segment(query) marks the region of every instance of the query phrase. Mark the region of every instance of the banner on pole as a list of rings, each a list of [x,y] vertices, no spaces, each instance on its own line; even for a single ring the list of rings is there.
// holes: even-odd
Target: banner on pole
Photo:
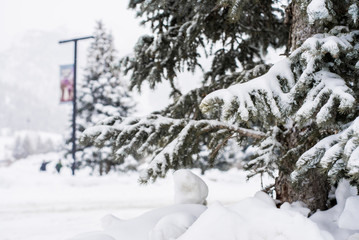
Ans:
[[[72,64],[68,64],[70,65],[60,65],[60,79],[61,97],[60,102],[68,102],[73,100],[73,96],[74,86],[73,87],[74,79],[74,65]]]

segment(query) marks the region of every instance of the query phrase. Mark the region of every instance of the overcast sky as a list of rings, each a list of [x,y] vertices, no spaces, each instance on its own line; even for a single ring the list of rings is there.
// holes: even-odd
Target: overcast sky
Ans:
[[[9,123],[20,121],[31,130],[32,124],[43,120],[44,110],[34,109],[30,106],[44,105],[43,107],[56,112],[49,117],[48,122],[55,121],[54,126],[60,126],[56,130],[65,128],[69,125],[68,116],[71,109],[71,104],[64,106],[59,104],[59,76],[58,64],[71,64],[73,60],[73,43],[59,45],[57,41],[71,38],[92,35],[96,21],[101,20],[106,28],[112,32],[115,42],[115,46],[119,53],[120,57],[130,54],[139,36],[150,33],[149,29],[139,25],[140,19],[135,18],[136,12],[127,8],[128,0],[63,0],[59,1],[51,0],[0,0],[0,29],[1,33],[0,44],[0,86],[6,96],[0,96],[0,101],[8,102],[11,107],[9,115],[5,116],[8,121],[4,124],[0,123],[0,127],[8,127]],[[162,108],[168,104],[168,98],[169,88],[167,83],[158,86],[155,92],[149,90],[144,85],[142,94],[134,94],[138,103],[138,114],[143,115]],[[91,40],[80,41],[78,47],[78,81],[81,77],[81,72],[86,63],[86,51]],[[194,87],[199,81],[200,72],[195,76],[188,74],[180,74],[181,89],[185,92]],[[26,102],[24,91],[31,95],[32,105]],[[36,103],[34,95],[39,98]],[[20,91],[10,93],[14,89]],[[18,116],[22,111],[23,117]],[[42,122],[36,125],[43,125]],[[10,88],[9,85],[15,85]]]
[[[9,84],[13,84],[12,89],[19,89],[19,88],[39,97],[38,103],[33,102],[33,106],[48,104],[47,108],[60,112],[62,118],[63,126],[68,126],[67,115],[62,113],[63,107],[59,105],[59,75],[58,64],[73,64],[73,43],[61,44],[57,41],[77,37],[92,35],[96,21],[101,20],[106,28],[112,32],[115,42],[115,46],[119,53],[120,57],[130,54],[139,36],[150,33],[149,29],[139,25],[140,19],[135,18],[136,12],[127,8],[128,0],[5,0],[0,0],[0,87],[6,95]],[[147,114],[155,110],[159,110],[168,104],[169,85],[165,83],[157,87],[155,92],[149,90],[144,85],[142,94],[135,94],[139,115]],[[195,76],[190,73],[180,74],[177,82],[183,94],[200,83],[201,73],[197,72]],[[81,72],[86,63],[86,50],[91,40],[85,40],[78,43],[78,80],[81,80]],[[24,99],[21,92],[6,96],[0,96],[0,101],[8,102],[13,105],[17,97]],[[11,121],[17,118],[15,110],[19,111],[20,107],[27,107],[18,103],[14,108],[14,115],[5,117]],[[24,114],[23,122],[37,115],[28,109],[29,114]],[[202,61],[203,67],[210,66],[209,61]],[[68,107],[67,113],[72,108]],[[38,121],[34,118],[31,122]]]
[[[21,38],[23,34],[29,31],[58,31],[62,33],[64,39],[74,37],[90,35],[93,31],[95,21],[102,20],[107,28],[111,30],[114,36],[117,49],[123,54],[128,54],[139,35],[146,32],[145,28],[139,26],[139,19],[135,19],[135,12],[127,9],[128,0],[37,0],[0,0],[0,27],[1,31],[0,46],[0,51],[9,48],[13,42]]]

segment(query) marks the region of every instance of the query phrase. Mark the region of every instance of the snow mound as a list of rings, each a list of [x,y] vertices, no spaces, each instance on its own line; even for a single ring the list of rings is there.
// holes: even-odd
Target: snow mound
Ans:
[[[337,201],[337,205],[325,211],[318,211],[309,218],[311,220],[317,224],[319,228],[325,231],[330,232],[334,239],[339,240],[343,240],[351,239],[355,239],[355,237],[351,235],[356,232],[349,228],[347,221],[351,218],[351,220],[358,219],[358,209],[355,208],[354,204],[346,204],[347,200],[358,194],[356,188],[350,185],[349,181],[342,179],[339,183],[337,188],[335,192],[335,196]],[[350,217],[346,214],[342,217],[345,208],[347,213],[351,213]],[[341,223],[344,228],[341,227]],[[342,220],[340,221],[340,217]]]
[[[139,217],[128,220],[121,220],[112,215],[105,216],[102,220],[103,232],[95,232],[94,235],[99,236],[98,240],[101,240],[101,236],[111,237],[116,240],[124,239],[133,240],[142,240],[146,239],[155,240],[159,240],[170,239],[167,237],[177,237],[187,230],[188,226],[192,224],[206,209],[205,206],[197,204],[179,204],[172,206],[156,209],[139,216]],[[88,236],[92,236],[93,233],[86,233],[88,234],[78,236],[70,240],[89,240]],[[97,240],[94,236],[93,240]],[[103,239],[107,240],[107,238]]]
[[[257,193],[254,197],[245,199],[233,206],[229,207],[225,207],[218,203],[209,207],[186,232],[177,240],[199,240],[204,239],[208,240],[239,239],[243,240],[260,239],[275,239],[300,240],[304,239],[323,240],[328,240],[333,239],[329,234],[321,231],[316,224],[296,211],[280,209],[277,209],[273,201],[263,193]]]
[[[105,216],[102,221],[104,231],[89,233],[77,236],[71,240],[120,240],[124,239],[135,240],[226,240],[262,240],[266,239],[281,240],[359,240],[359,197],[356,193],[356,188],[351,186],[347,180],[341,180],[335,192],[338,204],[329,210],[317,212],[308,218],[309,210],[302,202],[284,203],[279,210],[273,199],[264,192],[258,192],[252,197],[241,200],[236,204],[229,206],[224,206],[220,203],[216,202],[207,208],[201,204],[180,204],[153,210],[133,219],[127,220],[122,220],[112,215]],[[174,175],[176,201],[189,201],[204,202],[208,193],[208,187],[199,177],[187,170],[179,170]]]
[[[339,219],[339,220],[338,224],[340,228],[343,228],[353,230],[359,230],[359,196],[355,196],[353,197],[349,197],[346,201],[345,207]]]
[[[305,203],[298,201],[299,202],[294,202],[290,204],[291,203],[286,202],[281,205],[280,209],[286,210],[289,211],[293,211],[297,212],[306,217],[309,215],[310,211],[309,207],[308,209]]]
[[[343,208],[346,201],[349,197],[357,195],[357,191],[356,187],[351,186],[348,180],[342,179],[339,183],[337,188],[335,192],[336,200],[337,200],[337,204],[341,206]]]
[[[149,234],[149,240],[160,240],[175,239],[182,235],[192,224],[196,221],[197,217],[191,214],[187,213],[175,213],[162,217],[164,218],[161,218],[153,229]]]
[[[206,183],[199,177],[193,173],[189,170],[185,169],[181,169],[176,171],[173,176],[174,182],[174,189],[175,193],[174,196],[176,204],[206,204],[206,199],[208,195],[208,187]]]

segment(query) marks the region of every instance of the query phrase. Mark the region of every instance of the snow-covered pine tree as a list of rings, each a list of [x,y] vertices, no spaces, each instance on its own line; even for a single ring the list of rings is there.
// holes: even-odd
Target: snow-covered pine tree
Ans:
[[[180,97],[163,112],[143,118],[109,118],[98,126],[86,130],[83,141],[92,141],[99,145],[110,138],[115,139],[113,148],[121,159],[133,151],[152,153],[154,157],[146,172],[142,176],[143,181],[166,175],[167,170],[193,166],[193,155],[198,152],[204,141],[211,150],[214,157],[230,138],[236,139],[239,144],[252,144],[258,149],[246,168],[253,174],[268,173],[276,178],[275,185],[276,197],[283,202],[304,201],[312,211],[326,208],[330,187],[335,185],[340,178],[349,178],[355,185],[359,186],[359,83],[359,59],[358,2],[354,0],[343,1],[335,0],[294,0],[287,6],[285,19],[281,19],[276,8],[278,1],[246,1],[238,0],[216,1],[154,1],[132,1],[130,6],[138,8],[140,16],[147,15],[146,21],[151,21],[155,36],[142,38],[135,50],[135,57],[130,66],[134,69],[132,86],[140,86],[143,80],[153,85],[166,77],[171,81],[170,69],[175,73],[181,70],[185,64],[190,67],[197,64],[198,48],[214,42],[223,44],[214,54],[212,70],[204,76],[211,76],[211,83]],[[273,42],[280,44],[286,27],[290,28],[287,51],[288,57],[270,68],[258,65],[251,69],[247,66],[254,64],[256,54]],[[237,63],[241,63],[244,69],[242,73],[232,72],[242,70]],[[232,39],[238,44],[238,48],[232,48]],[[228,54],[217,55],[221,51]],[[238,58],[242,53],[246,57]]]
[[[79,84],[78,89],[77,128],[79,135],[87,128],[94,125],[100,120],[110,116],[128,116],[133,110],[134,102],[129,93],[126,83],[120,79],[120,72],[116,55],[116,51],[113,44],[113,38],[111,34],[107,32],[100,20],[96,25],[93,35],[95,37],[88,50],[87,63],[84,78]],[[116,160],[112,153],[109,143],[104,143],[104,147],[100,149],[92,145],[83,146],[79,145],[76,155],[82,166],[89,166],[93,169],[97,169],[101,175],[108,172],[114,167],[123,163]]]
[[[151,26],[153,34],[140,37],[136,46],[134,56],[122,60],[127,72],[131,71],[131,88],[141,88],[143,82],[148,82],[152,89],[160,82],[165,79],[170,82],[172,89],[172,95],[176,97],[183,95],[173,81],[179,71],[193,71],[200,66],[199,59],[201,55],[213,57],[211,70],[205,73],[204,83],[212,83],[221,87],[234,79],[223,79],[227,72],[233,72],[243,67],[248,69],[262,62],[262,53],[267,51],[268,46],[279,47],[285,45],[288,33],[287,28],[283,23],[283,11],[274,5],[278,0],[242,0],[235,4],[228,0],[208,0],[204,1],[174,0],[165,1],[161,0],[130,0],[129,7],[137,10],[137,15],[143,18],[143,23]],[[188,114],[187,110],[181,114]]]
[[[147,81],[152,88],[165,79],[171,83],[172,91],[171,95],[176,100],[159,114],[172,118],[180,118],[203,119],[203,115],[199,109],[199,105],[204,96],[214,90],[229,86],[235,82],[245,81],[266,72],[270,66],[263,64],[262,53],[266,51],[268,46],[279,47],[286,43],[287,30],[283,23],[283,11],[269,4],[270,1],[257,1],[257,5],[250,1],[244,1],[240,6],[243,11],[243,15],[237,15],[228,2],[220,3],[228,7],[223,8],[214,1],[207,1],[201,4],[190,1],[130,1],[130,7],[138,10],[138,15],[145,17],[143,23],[151,24],[153,32],[151,36],[146,35],[140,38],[135,48],[135,56],[123,59],[125,71],[131,73],[132,88],[136,87],[140,89],[143,82]],[[202,87],[194,90],[187,94],[183,95],[174,83],[174,79],[179,71],[194,71],[197,66],[201,67],[198,62],[201,53],[213,57],[212,68],[205,74]],[[199,141],[195,166],[199,166],[204,170],[211,167],[219,167],[225,165],[219,158],[215,159],[216,154],[210,154],[205,150],[209,140],[208,136],[199,136]],[[253,28],[247,28],[249,20],[246,16],[253,14],[256,10],[262,14],[254,21]],[[242,154],[237,147],[233,148],[226,147],[234,158]],[[244,67],[247,71],[233,72]],[[241,18],[241,22],[235,21],[234,18]],[[226,155],[224,151],[219,151],[220,155]],[[263,35],[258,35],[259,30]],[[207,158],[209,162],[204,162]],[[257,66],[252,69],[253,65]]]
[[[178,119],[182,118],[200,120],[204,117],[198,106],[205,95],[217,89],[227,87],[234,83],[247,81],[263,74],[269,69],[269,65],[263,64],[262,53],[266,51],[269,45],[275,48],[285,45],[287,37],[287,27],[283,24],[284,18],[283,10],[275,6],[277,1],[250,1],[244,1],[239,6],[241,11],[235,8],[230,1],[222,1],[219,5],[217,1],[206,1],[200,4],[192,1],[130,1],[130,7],[138,10],[138,15],[145,17],[144,23],[151,23],[154,35],[141,37],[136,45],[134,57],[124,58],[123,63],[127,72],[131,73],[132,88],[136,87],[140,89],[143,82],[148,81],[152,88],[165,79],[170,81],[172,88],[172,94],[175,98],[175,102],[159,113],[161,116]],[[227,142],[231,138],[227,135],[222,142],[220,137],[213,139],[210,132],[198,134],[192,150],[189,166],[199,166],[204,170],[208,168],[223,165],[225,155],[231,156],[231,159],[237,158],[236,151],[239,147],[231,147],[229,152],[220,150],[224,148],[228,149]],[[212,67],[205,75],[202,87],[191,91],[183,96],[175,85],[174,80],[176,73],[185,69],[193,71],[198,64],[200,53],[213,57]],[[131,150],[122,149],[117,151],[119,158],[124,158]],[[146,153],[151,154],[156,148],[144,148]],[[141,143],[135,138],[133,143],[140,147]],[[207,147],[212,147],[216,151],[208,152]],[[101,141],[97,141],[96,145],[101,145]],[[253,15],[254,20],[247,17]],[[242,11],[243,14],[234,14]],[[219,152],[220,157],[216,158]],[[240,22],[235,20],[240,18]],[[207,158],[209,162],[204,162]]]
[[[34,153],[34,144],[31,140],[28,134],[23,135],[25,136],[18,135],[16,136],[14,146],[13,153],[13,157],[16,159],[25,158],[30,155]]]

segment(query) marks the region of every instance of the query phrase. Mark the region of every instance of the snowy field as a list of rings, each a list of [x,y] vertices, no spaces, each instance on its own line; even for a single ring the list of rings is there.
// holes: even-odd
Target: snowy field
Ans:
[[[122,239],[135,240],[238,240],[304,240],[359,240],[359,199],[356,188],[350,186],[347,181],[342,181],[334,192],[338,205],[326,211],[318,211],[308,219],[309,210],[301,203],[283,204],[279,210],[272,199],[260,191],[260,181],[259,177],[246,181],[245,173],[240,170],[221,172],[214,170],[208,171],[201,180],[191,179],[186,170],[168,174],[167,179],[160,179],[154,184],[138,185],[138,173],[112,173],[106,176],[90,176],[87,171],[79,171],[76,176],[72,176],[70,170],[64,168],[59,175],[55,170],[55,165],[60,157],[60,152],[34,155],[16,161],[9,165],[0,167],[0,240],[118,240]],[[50,161],[45,172],[38,171],[43,160]],[[207,207],[200,204],[187,204],[203,202],[207,194],[208,185]],[[270,183],[270,179],[264,179],[264,184]],[[191,201],[187,202],[186,197],[190,197]],[[199,176],[199,171],[192,171]]]
[[[173,179],[170,173],[166,179],[159,179],[155,184],[139,185],[137,181],[138,177],[137,173],[125,174],[111,174],[103,177],[91,176],[86,172],[80,172],[75,176],[71,176],[69,169],[63,168],[62,174],[57,174],[54,167],[59,158],[59,153],[51,153],[31,156],[25,159],[18,160],[9,166],[0,167],[0,240],[64,240],[72,237],[80,233],[92,231],[101,230],[101,218],[109,214],[113,214],[122,219],[130,219],[155,208],[173,205],[174,201]],[[234,170],[224,173],[213,170],[206,173],[203,179],[210,189],[207,200],[210,207],[218,201],[225,205],[233,204],[244,198],[253,196],[260,188],[260,178],[255,178],[247,182],[245,175],[242,171]],[[47,172],[40,172],[39,168],[43,159],[52,161],[47,167]]]

